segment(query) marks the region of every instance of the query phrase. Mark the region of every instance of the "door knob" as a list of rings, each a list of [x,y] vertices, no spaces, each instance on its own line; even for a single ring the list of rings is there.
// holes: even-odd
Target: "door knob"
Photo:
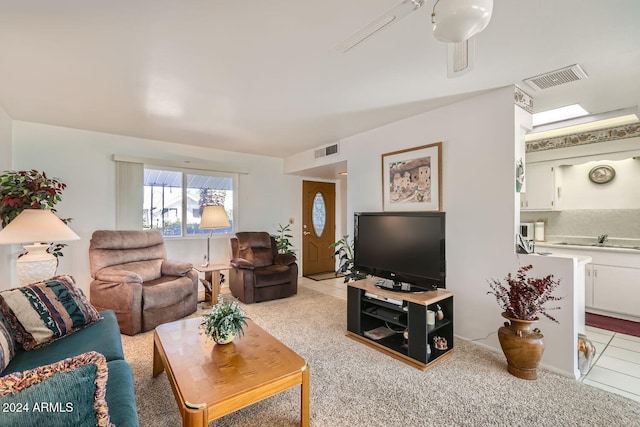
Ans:
[[[309,232],[305,231],[304,230],[303,235],[308,235],[312,233]]]

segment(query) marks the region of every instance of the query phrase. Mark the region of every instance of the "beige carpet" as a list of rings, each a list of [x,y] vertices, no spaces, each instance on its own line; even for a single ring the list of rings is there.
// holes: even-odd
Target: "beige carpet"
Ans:
[[[520,380],[507,373],[504,357],[465,341],[457,340],[451,357],[424,372],[408,366],[346,337],[346,301],[301,286],[298,295],[285,299],[244,306],[251,318],[306,359],[311,368],[311,425],[315,427],[399,426],[640,426],[640,404],[633,401],[546,371],[541,371],[537,381]],[[152,380],[152,332],[132,337],[123,336],[125,354],[134,371],[136,395],[141,427],[181,426],[179,413],[165,373]],[[295,388],[213,422],[209,426],[264,427],[299,425],[299,388]]]

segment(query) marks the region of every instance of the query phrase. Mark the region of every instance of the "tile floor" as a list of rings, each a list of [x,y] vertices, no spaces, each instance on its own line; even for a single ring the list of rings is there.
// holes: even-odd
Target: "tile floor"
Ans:
[[[632,336],[587,326],[586,331],[587,338],[592,341],[596,349],[596,359],[587,375],[581,380],[585,383],[621,395],[640,402],[640,338]]]
[[[595,361],[587,375],[579,380],[585,383],[624,396],[636,401],[640,402],[640,338],[591,327],[586,327],[587,336],[593,343],[596,348],[596,356]],[[303,277],[299,281],[299,286],[304,286],[346,300],[347,296],[347,288],[342,278],[316,281]]]

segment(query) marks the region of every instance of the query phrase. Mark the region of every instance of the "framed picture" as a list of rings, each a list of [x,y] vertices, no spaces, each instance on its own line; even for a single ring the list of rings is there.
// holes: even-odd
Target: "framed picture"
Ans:
[[[384,154],[382,156],[383,204],[383,211],[441,211],[442,190],[441,179],[442,174],[441,159],[441,152],[442,142]]]
[[[615,172],[614,168],[608,165],[601,165],[594,167],[590,170],[588,175],[590,180],[594,183],[599,184],[605,184],[611,181],[615,178]]]

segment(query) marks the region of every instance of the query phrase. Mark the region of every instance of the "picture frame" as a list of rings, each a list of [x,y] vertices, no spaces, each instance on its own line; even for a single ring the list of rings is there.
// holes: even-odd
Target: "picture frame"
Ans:
[[[442,141],[431,144],[383,154],[382,160],[383,211],[440,211],[442,206]]]
[[[616,173],[614,168],[608,165],[599,165],[594,167],[590,170],[588,174],[589,178],[593,183],[598,184],[605,184],[611,181],[615,178]]]

